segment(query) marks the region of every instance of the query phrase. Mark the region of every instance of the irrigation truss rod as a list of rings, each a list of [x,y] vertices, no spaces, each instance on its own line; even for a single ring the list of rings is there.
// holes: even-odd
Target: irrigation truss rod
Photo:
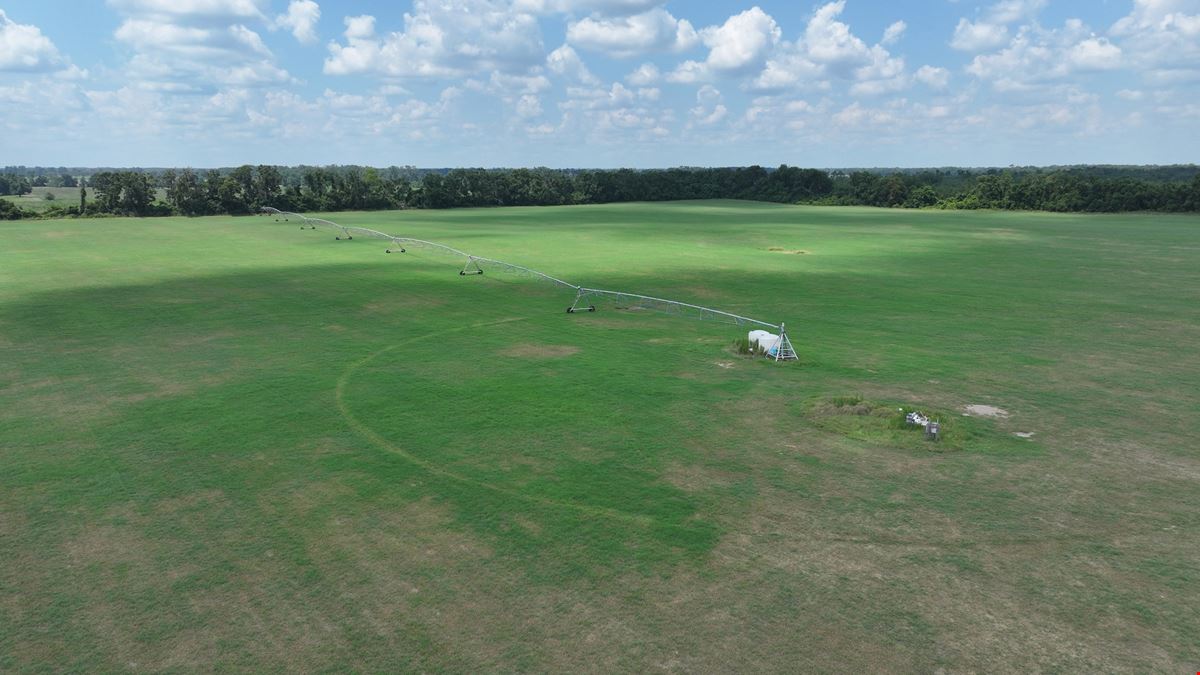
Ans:
[[[315,229],[318,225],[339,231],[349,240],[356,235],[389,241],[403,253],[408,245],[467,259],[466,265],[460,274],[483,274],[482,266],[492,266],[508,272],[541,280],[575,292],[576,298],[568,312],[594,311],[594,305],[589,304],[592,299],[607,299],[626,306],[653,310],[678,316],[729,323],[740,326],[755,325],[778,330],[783,335],[785,326],[781,323],[771,323],[707,307],[645,295],[580,286],[532,269],[511,263],[473,255],[447,245],[414,238],[392,235],[366,228],[340,225],[331,221],[264,206],[262,213],[298,219],[304,227]]]

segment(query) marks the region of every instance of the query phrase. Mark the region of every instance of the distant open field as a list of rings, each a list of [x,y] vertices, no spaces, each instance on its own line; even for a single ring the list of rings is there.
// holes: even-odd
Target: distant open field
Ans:
[[[33,187],[31,193],[24,195],[7,195],[0,198],[5,199],[25,209],[40,212],[45,210],[52,206],[78,206],[79,200],[79,188],[53,187]],[[89,189],[87,197],[89,203],[94,201],[94,196]],[[53,197],[48,200],[47,195],[51,195]]]
[[[745,329],[601,305],[596,313],[566,315],[570,293],[512,276],[460,277],[456,260],[418,250],[387,256],[380,241],[345,241],[262,216],[0,222],[0,671],[220,670],[818,672],[1197,671],[1200,649],[1200,217],[1144,215],[1104,216],[787,207],[738,201],[572,207],[330,214],[332,220],[440,242],[594,286],[690,301],[786,324],[801,361],[782,365],[736,356],[729,346]],[[936,446],[896,424],[895,407],[921,407],[946,423],[946,440]],[[1006,417],[961,416],[972,403],[1003,408]]]
[[[14,195],[0,196],[0,199],[5,199],[25,209],[37,212],[42,212],[53,206],[79,206],[79,187],[33,187],[31,193],[18,196]],[[95,191],[91,188],[87,188],[87,200],[89,204],[95,201]],[[157,200],[165,199],[166,191],[160,188],[155,191]],[[53,197],[48,200],[47,195],[51,195]]]

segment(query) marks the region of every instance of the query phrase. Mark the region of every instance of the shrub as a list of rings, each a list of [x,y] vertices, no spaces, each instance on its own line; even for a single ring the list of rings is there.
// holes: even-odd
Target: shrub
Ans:
[[[742,337],[734,341],[733,346],[735,353],[742,355],[753,356],[760,356],[766,354],[766,350],[756,342],[751,342],[748,337]]]

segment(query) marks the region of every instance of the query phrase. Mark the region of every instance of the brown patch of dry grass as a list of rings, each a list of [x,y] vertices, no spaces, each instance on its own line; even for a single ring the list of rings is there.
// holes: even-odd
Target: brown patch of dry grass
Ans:
[[[374,301],[363,304],[360,310],[360,314],[366,316],[399,314],[411,309],[426,309],[440,307],[447,303],[444,299],[426,296],[422,297],[411,297],[399,296],[380,301]]]
[[[294,518],[305,518],[318,509],[347,500],[353,499],[355,491],[341,482],[333,481],[326,482],[306,484],[297,488],[287,490],[284,495],[269,495],[267,499],[273,503],[279,503],[283,512]]]
[[[188,348],[202,345],[221,340],[231,340],[240,337],[239,333],[228,330],[204,332],[181,336],[171,340],[171,344],[176,347],[183,348]]]
[[[498,352],[502,355],[519,358],[532,359],[559,359],[568,357],[580,351],[578,347],[567,345],[553,345],[529,343],[521,343],[507,348]]]
[[[1027,232],[1019,231],[1009,228],[986,228],[969,233],[972,238],[995,240],[1016,241],[1028,241],[1032,239],[1031,235]]]
[[[10,414],[29,418],[53,420],[53,423],[76,427],[109,419],[118,414],[121,407],[152,400],[189,396],[204,388],[218,386],[230,380],[231,374],[211,371],[198,376],[184,375],[167,370],[145,367],[130,367],[122,374],[125,382],[143,390],[135,393],[113,393],[113,383],[97,376],[85,375],[65,377],[49,377],[27,380],[17,379],[0,391],[6,397],[11,398],[7,408]],[[111,358],[120,360],[122,354],[115,351]]]
[[[737,598],[708,585],[704,593],[728,603],[722,618],[728,626],[737,616],[739,597],[758,602],[792,588],[804,588],[799,597],[813,599],[796,625],[815,618],[830,635],[860,641],[872,667],[904,670],[906,664],[946,661],[967,669],[985,670],[998,662],[1022,671],[1081,665],[1093,670],[1179,670],[1178,658],[1157,646],[1165,628],[1132,620],[1111,590],[1142,588],[1147,595],[1160,586],[1115,567],[1122,559],[1091,555],[1091,546],[1107,545],[1173,560],[1187,557],[1172,529],[1157,525],[1170,514],[1142,514],[1156,524],[1106,522],[1103,514],[1063,513],[1054,509],[1061,496],[1085,501],[1098,484],[1121,480],[1131,462],[1146,466],[1182,487],[1195,468],[1186,463],[1125,449],[1111,458],[1126,465],[1078,464],[1073,457],[1055,455],[1034,461],[980,467],[967,481],[978,486],[979,496],[1012,491],[1016,500],[1002,520],[1024,524],[1019,532],[991,531],[984,511],[975,519],[960,508],[952,512],[928,503],[935,486],[945,484],[946,462],[939,456],[921,457],[826,435],[811,429],[766,424],[751,411],[743,409],[745,445],[756,448],[751,474],[759,488],[748,511],[721,514],[728,532],[711,555],[709,579],[739,579]],[[782,446],[842,467],[835,475],[823,470],[812,490],[800,493],[779,486],[797,485],[807,468],[770,449]],[[778,639],[772,627],[760,623],[749,628],[763,644]],[[797,478],[777,483],[761,479],[771,471],[793,473]],[[736,419],[740,403],[721,405],[721,419]],[[810,652],[799,660],[811,671],[823,656]],[[1131,494],[1129,505],[1113,505],[1117,512],[1134,512],[1140,497]],[[911,625],[915,637],[898,639],[893,626]],[[839,607],[836,618],[822,615],[826,607]],[[879,628],[863,635],[857,626],[874,624]],[[895,485],[891,493],[878,494],[879,485]],[[1045,598],[1038,589],[1053,589],[1055,597]],[[1108,607],[1104,614],[1092,616],[1096,607]]]
[[[218,489],[208,489],[189,493],[181,496],[165,498],[155,502],[154,507],[155,511],[162,515],[176,515],[202,509],[206,510],[225,507],[229,504],[224,492]]]
[[[739,476],[735,472],[706,467],[695,464],[673,463],[663,473],[663,480],[672,485],[688,492],[701,492],[715,488],[722,488],[730,486],[738,480]]]

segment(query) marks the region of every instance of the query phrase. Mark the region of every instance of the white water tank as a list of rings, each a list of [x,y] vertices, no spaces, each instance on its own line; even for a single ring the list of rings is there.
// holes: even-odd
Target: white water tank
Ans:
[[[748,334],[748,338],[751,343],[756,343],[760,346],[762,350],[767,352],[769,356],[774,356],[778,348],[779,336],[768,331],[764,330],[751,330]]]

